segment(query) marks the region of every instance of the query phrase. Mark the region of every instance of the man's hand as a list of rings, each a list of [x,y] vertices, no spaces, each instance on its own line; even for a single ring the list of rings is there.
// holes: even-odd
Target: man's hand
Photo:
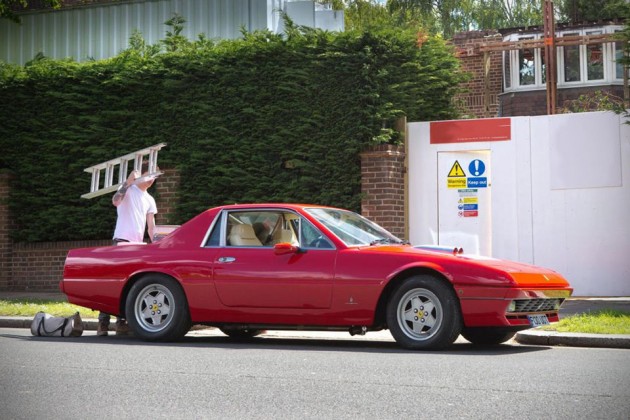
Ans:
[[[140,171],[134,170],[129,175],[125,184],[128,187],[133,184],[134,181],[141,176],[141,175]]]

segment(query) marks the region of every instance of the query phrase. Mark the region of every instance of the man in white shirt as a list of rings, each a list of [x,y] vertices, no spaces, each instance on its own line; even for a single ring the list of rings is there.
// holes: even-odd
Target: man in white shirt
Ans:
[[[117,207],[117,220],[113,240],[115,244],[122,242],[143,242],[145,231],[148,227],[149,242],[152,242],[155,232],[155,215],[157,211],[155,199],[146,191],[153,185],[155,178],[151,177],[140,181],[140,171],[132,171],[126,181],[112,197],[112,204]],[[97,335],[102,336],[108,335],[110,315],[100,312],[99,317],[99,324],[97,330]],[[124,335],[129,333],[129,328],[124,318],[118,318],[116,322],[116,335]]]
[[[150,178],[143,182],[135,182],[139,177],[139,171],[133,171],[125,182],[112,198],[113,205],[117,207],[117,219],[116,226],[113,238],[115,242],[143,242],[145,231],[145,227],[148,227],[149,239],[149,243],[153,239],[155,231],[155,220],[154,216],[157,212],[156,204],[154,199],[147,191],[154,182],[154,178]]]

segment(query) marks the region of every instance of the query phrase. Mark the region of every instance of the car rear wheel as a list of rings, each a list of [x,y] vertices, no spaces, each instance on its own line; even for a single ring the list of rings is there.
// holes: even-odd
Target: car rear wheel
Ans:
[[[460,334],[462,327],[462,318],[459,302],[452,288],[442,280],[428,275],[418,275],[405,280],[393,293],[389,300],[387,310],[387,324],[394,339],[403,347],[411,349],[436,350],[450,346]]]
[[[517,333],[513,331],[508,331],[486,328],[466,328],[462,331],[462,335],[465,339],[473,344],[483,346],[489,346],[498,345],[508,341]]]
[[[221,332],[230,337],[236,339],[246,339],[254,337],[264,333],[264,330],[258,329],[242,328],[238,328],[224,327],[219,329]]]
[[[126,303],[126,314],[129,324],[136,335],[145,340],[154,341],[172,341],[182,338],[189,330],[191,325],[187,301],[179,283],[171,278],[158,275],[149,275],[137,281],[130,289]]]

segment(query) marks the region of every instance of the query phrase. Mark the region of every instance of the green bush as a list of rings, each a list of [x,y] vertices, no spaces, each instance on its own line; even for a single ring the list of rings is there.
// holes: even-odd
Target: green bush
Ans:
[[[38,57],[23,67],[0,63],[0,167],[14,173],[9,207],[17,224],[12,237],[17,241],[43,241],[110,238],[116,218],[109,194],[88,201],[79,196],[89,191],[90,177],[83,168],[163,141],[169,145],[160,152],[159,166],[177,168],[182,176],[180,205],[171,223],[181,223],[208,207],[229,203],[262,202],[310,202],[360,210],[360,151],[372,144],[400,142],[399,134],[392,129],[394,121],[405,114],[410,122],[454,117],[452,98],[461,76],[451,49],[439,38],[429,38],[419,47],[413,32],[333,33],[290,26],[286,36],[263,32],[244,34],[243,39],[214,42],[201,37],[193,42],[174,36],[164,41],[165,51],[160,52],[160,46],[147,46],[137,34],[131,39],[132,48],[111,59],[81,63]]]

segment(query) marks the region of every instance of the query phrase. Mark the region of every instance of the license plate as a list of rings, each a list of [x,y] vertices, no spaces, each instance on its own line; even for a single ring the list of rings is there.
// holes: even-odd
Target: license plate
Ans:
[[[529,315],[527,316],[531,327],[536,327],[544,325],[550,325],[547,315],[542,314],[544,315]]]

